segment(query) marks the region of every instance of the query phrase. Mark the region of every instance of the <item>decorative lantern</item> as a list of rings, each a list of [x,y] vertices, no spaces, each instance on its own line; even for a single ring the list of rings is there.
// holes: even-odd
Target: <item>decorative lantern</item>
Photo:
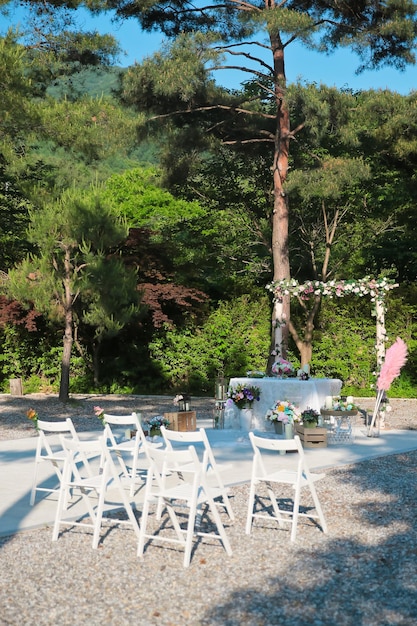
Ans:
[[[228,381],[224,376],[222,371],[219,371],[216,379],[215,380],[215,405],[213,417],[213,425],[216,429],[220,428],[224,428],[224,417],[225,407],[227,399]]]
[[[223,372],[220,371],[215,381],[215,401],[225,401],[227,398],[227,389],[228,385],[226,377],[224,378]]]
[[[190,400],[191,400],[190,396],[186,394],[182,394],[182,395],[178,400],[178,411],[181,412],[186,411],[190,411]]]

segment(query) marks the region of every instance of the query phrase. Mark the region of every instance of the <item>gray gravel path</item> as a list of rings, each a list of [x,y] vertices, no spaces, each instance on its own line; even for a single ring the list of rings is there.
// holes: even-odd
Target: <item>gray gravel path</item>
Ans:
[[[64,533],[52,544],[50,527],[26,532],[0,539],[0,624],[34,626],[110,625],[213,626],[265,626],[274,625],[305,626],[362,626],[415,625],[417,621],[417,505],[415,496],[417,475],[417,452],[410,452],[328,470],[317,486],[330,531],[326,536],[310,522],[301,522],[296,545],[290,545],[288,530],[281,530],[269,523],[257,522],[250,538],[244,534],[248,487],[241,485],[231,490],[236,519],[232,524],[223,516],[234,554],[229,558],[218,544],[204,541],[197,546],[189,569],[182,568],[182,553],[179,549],[159,548],[154,542],[147,550],[143,560],[137,558],[134,531],[119,528],[109,531],[96,551],[91,550],[91,535],[76,528]],[[35,397],[11,398],[0,398],[0,437],[13,432],[28,433],[24,408],[34,405]],[[394,428],[415,428],[417,400],[394,402],[388,425]],[[95,403],[104,406],[104,398],[77,398],[77,408],[66,408],[83,423],[91,423],[90,410]],[[39,398],[38,413],[61,413],[54,401]],[[210,402],[203,400],[200,409],[210,411]],[[155,400],[154,410],[162,405]],[[137,405],[138,398],[128,400]]]
[[[106,395],[91,395],[73,394],[68,402],[64,404],[59,401],[57,395],[49,394],[28,394],[21,396],[11,396],[7,394],[0,394],[0,440],[37,436],[32,424],[26,417],[26,413],[29,408],[35,408],[40,419],[64,419],[70,416],[79,432],[100,429],[100,424],[94,414],[94,406],[100,406],[110,413],[125,413],[131,411],[141,412],[144,420],[152,416],[177,410],[172,396]],[[386,428],[409,429],[417,429],[417,399],[391,399],[392,412],[387,413]],[[211,397],[192,397],[191,402],[191,408],[197,412],[197,418],[211,419],[213,415],[214,401]],[[370,398],[359,398],[355,400],[362,409],[372,412],[374,400]]]

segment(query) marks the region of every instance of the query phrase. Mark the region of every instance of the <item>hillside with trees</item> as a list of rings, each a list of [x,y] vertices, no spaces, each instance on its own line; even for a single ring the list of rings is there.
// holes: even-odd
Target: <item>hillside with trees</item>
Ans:
[[[133,13],[145,30],[158,26],[170,41],[162,51],[123,72],[115,64],[119,47],[113,37],[75,31],[76,3],[55,2],[53,12],[33,1],[27,5],[38,9],[38,30],[22,35],[11,32],[0,38],[3,96],[0,106],[0,214],[1,218],[0,383],[6,391],[9,378],[22,377],[27,391],[58,389],[64,402],[71,392],[106,391],[172,393],[178,390],[211,394],[218,370],[228,376],[269,368],[274,350],[286,355],[296,364],[309,362],[314,375],[341,377],[346,391],[368,395],[375,378],[375,320],[370,299],[350,297],[329,299],[316,292],[310,300],[285,297],[276,304],[266,286],[274,280],[323,281],[386,277],[400,285],[387,294],[387,344],[400,335],[409,347],[409,361],[391,393],[415,396],[416,252],[415,222],[417,109],[415,92],[405,96],[387,90],[355,92],[305,83],[286,84],[284,63],[292,40],[303,38],[310,45],[326,45],[329,50],[345,43],[346,33],[361,26],[361,38],[349,44],[357,47],[365,64],[390,63],[400,67],[412,60],[414,14],[410,7],[394,14],[390,3],[373,3],[371,17],[345,15],[337,4],[295,3],[288,9],[254,7],[243,19],[238,5],[230,5],[227,18],[219,5],[196,11],[186,2],[161,14],[151,2],[145,10],[115,1],[114,7],[122,19]],[[217,85],[211,76],[214,67],[228,67],[236,54],[251,62],[240,90],[229,90]],[[263,33],[274,56],[267,62],[257,55]],[[254,38],[253,52],[246,53],[247,38]],[[35,37],[41,31],[43,46]]]

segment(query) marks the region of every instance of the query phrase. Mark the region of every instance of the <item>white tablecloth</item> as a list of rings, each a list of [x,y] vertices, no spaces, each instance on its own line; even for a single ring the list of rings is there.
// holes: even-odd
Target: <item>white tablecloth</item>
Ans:
[[[314,378],[304,381],[294,378],[279,379],[274,377],[258,378],[237,377],[230,379],[229,387],[235,388],[239,383],[248,386],[255,386],[261,389],[260,400],[253,403],[253,417],[251,429],[255,429],[273,431],[273,426],[265,418],[266,412],[275,405],[278,400],[287,400],[299,406],[302,411],[308,407],[318,410],[324,406],[326,396],[339,396],[342,385],[342,381],[338,379]],[[239,428],[239,410],[233,411],[227,410],[225,416],[225,428]]]

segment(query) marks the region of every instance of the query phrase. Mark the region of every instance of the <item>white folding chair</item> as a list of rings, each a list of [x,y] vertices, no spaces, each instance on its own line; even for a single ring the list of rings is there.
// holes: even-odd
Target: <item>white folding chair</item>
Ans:
[[[107,442],[107,446],[115,452],[122,471],[123,476],[127,479],[130,485],[130,496],[134,496],[135,486],[140,478],[137,474],[138,472],[138,461],[140,452],[144,451],[145,437],[138,414],[135,412],[129,415],[118,415],[104,414],[103,419],[105,427],[104,433]],[[125,434],[126,429],[134,432],[133,438],[126,438]],[[128,455],[131,459],[128,469],[127,460]],[[121,428],[123,432],[119,432]]]
[[[96,549],[99,542],[103,518],[104,506],[108,494],[114,509],[124,508],[128,516],[128,520],[115,519],[109,520],[117,525],[130,524],[139,539],[139,526],[125,490],[122,485],[110,450],[106,445],[104,436],[96,440],[90,441],[74,441],[61,437],[62,445],[66,453],[57,508],[52,537],[53,542],[58,539],[61,526],[78,526],[93,529],[93,536],[92,547]],[[91,522],[83,521],[83,517],[75,519],[64,519],[65,506],[69,491],[80,494]],[[84,476],[77,465],[76,458],[79,453],[100,457],[101,461],[97,465],[97,472],[90,476]]]
[[[298,518],[301,516],[319,520],[323,532],[327,534],[327,526],[317,494],[314,483],[324,477],[326,474],[310,474],[300,440],[297,435],[292,439],[272,439],[255,436],[251,431],[249,435],[254,452],[246,527],[246,534],[251,534],[253,518],[270,519],[276,519],[281,527],[287,522],[291,523],[291,541],[295,542],[297,530]],[[274,483],[289,485],[293,488],[292,504],[292,510],[284,510],[278,506],[277,498],[272,487]],[[300,513],[300,499],[301,489],[309,487],[316,513]],[[270,514],[266,512],[267,506],[263,502],[257,487],[262,483],[266,485],[272,510]],[[293,452],[298,454],[297,458],[288,459],[288,455],[280,456],[279,451]],[[296,461],[296,470],[288,469],[288,463]],[[271,451],[278,454],[270,455]],[[257,510],[257,504],[262,506]]]
[[[221,503],[227,511],[231,520],[235,519],[231,504],[228,495],[228,488],[226,488],[220,474],[221,467],[217,465],[215,458],[204,428],[201,428],[197,431],[173,431],[161,426],[161,432],[168,450],[179,449],[180,445],[183,450],[185,446],[193,445],[198,453],[196,446],[202,444],[203,455],[200,459],[209,485],[214,487],[216,496],[221,498]]]
[[[143,557],[145,543],[145,539],[163,541],[175,544],[179,544],[184,547],[184,568],[190,565],[193,536],[216,538],[220,539],[227,554],[231,556],[232,550],[211,491],[206,482],[204,472],[194,447],[190,446],[187,450],[176,450],[148,448],[147,453],[150,460],[150,466],[148,470],[138,546],[138,556]],[[150,504],[158,502],[161,497],[171,520],[176,536],[167,533],[166,523],[162,522],[162,527],[154,534],[147,534],[147,528]],[[204,532],[201,525],[196,529],[197,508],[206,505],[204,513],[210,513],[217,527],[217,532]],[[178,517],[179,509],[185,512],[188,516],[186,526],[182,528]],[[178,467],[182,468],[181,473],[178,472]]]
[[[35,466],[29,505],[33,506],[35,502],[36,492],[58,493],[62,474],[63,465],[65,458],[65,453],[60,442],[59,435],[66,434],[74,440],[79,441],[78,436],[71,418],[61,421],[53,421],[37,420],[38,436],[35,459]],[[58,484],[52,487],[42,486],[38,486],[39,465],[44,462],[51,463],[58,479]],[[79,459],[88,469],[88,463],[85,455],[79,455]]]

